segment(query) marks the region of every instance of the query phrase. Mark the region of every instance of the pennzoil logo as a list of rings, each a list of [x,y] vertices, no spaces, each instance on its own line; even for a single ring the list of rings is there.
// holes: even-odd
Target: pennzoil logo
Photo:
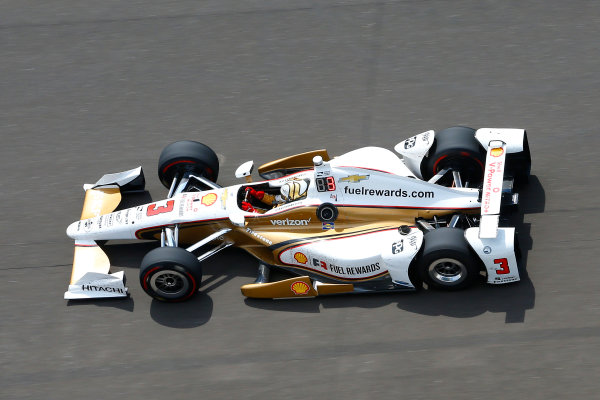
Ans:
[[[216,201],[218,196],[214,193],[210,193],[202,197],[201,202],[202,204],[206,206],[210,206],[214,204]]]
[[[499,157],[503,155],[504,153],[504,151],[502,147],[497,147],[499,148],[492,148],[490,152],[491,156],[495,157]]]
[[[308,262],[307,256],[300,252],[296,252],[294,255],[294,259],[298,262],[302,264],[306,264],[307,260]]]
[[[309,285],[302,281],[297,281],[293,283],[292,283],[290,288],[295,295],[303,295],[308,293],[310,289]]]
[[[349,176],[341,178],[340,178],[338,182],[348,182],[355,183],[359,182],[363,180],[367,180],[369,179],[369,175],[349,175]]]

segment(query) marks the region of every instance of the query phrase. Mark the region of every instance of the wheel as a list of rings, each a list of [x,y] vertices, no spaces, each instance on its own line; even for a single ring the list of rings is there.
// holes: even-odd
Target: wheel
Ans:
[[[176,302],[189,299],[197,293],[202,277],[202,270],[201,265],[197,258],[191,253],[179,247],[161,247],[148,252],[142,261],[140,269],[140,282],[143,289],[150,296],[158,300],[168,302]]]
[[[464,237],[464,231],[457,228],[439,228],[429,232],[424,237],[423,252],[419,262],[419,272],[422,279],[430,287],[447,290],[458,290],[466,288],[471,285],[479,274],[479,269],[468,246]]]
[[[452,127],[443,130],[435,134],[435,140],[427,156],[421,165],[421,173],[425,180],[429,179],[442,169],[449,168],[460,173],[463,184],[469,182],[469,187],[475,187],[481,183],[484,171],[485,151],[481,146],[475,137],[475,130],[467,127]],[[451,173],[438,183],[444,185],[451,185],[453,181]]]
[[[165,147],[160,155],[158,165],[158,175],[161,182],[166,188],[170,188],[172,182],[177,172],[180,177],[186,172],[190,172],[201,175],[214,182],[217,180],[219,169],[219,162],[216,154],[210,147],[198,142],[187,140],[172,143]]]

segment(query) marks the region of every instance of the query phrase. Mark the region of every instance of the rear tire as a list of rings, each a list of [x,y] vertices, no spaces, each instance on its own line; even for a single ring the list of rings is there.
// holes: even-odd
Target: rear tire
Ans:
[[[177,302],[187,300],[196,294],[200,285],[202,278],[202,268],[200,263],[194,255],[184,249],[177,247],[161,247],[148,252],[142,261],[140,269],[140,283],[144,291],[150,296],[158,300],[166,302]]]
[[[210,147],[195,141],[185,140],[172,143],[165,147],[160,155],[158,165],[158,176],[161,182],[166,188],[170,188],[172,182],[176,174],[180,177],[186,172],[190,172],[198,175],[202,175],[213,182],[216,182],[219,170],[219,162],[216,154]]]
[[[424,237],[423,253],[419,261],[419,272],[421,277],[429,286],[433,288],[452,291],[464,289],[473,284],[479,274],[479,269],[468,246],[464,237],[464,230],[456,228],[439,228],[429,232]]]
[[[428,155],[421,165],[421,173],[425,180],[428,180],[441,170],[445,168],[460,172],[461,178],[463,183],[468,182],[470,187],[475,187],[482,182],[484,170],[485,152],[475,137],[475,131],[473,128],[457,126],[445,129],[435,134],[435,140],[430,150]],[[451,185],[453,181],[452,176],[449,172],[439,183],[443,185]]]

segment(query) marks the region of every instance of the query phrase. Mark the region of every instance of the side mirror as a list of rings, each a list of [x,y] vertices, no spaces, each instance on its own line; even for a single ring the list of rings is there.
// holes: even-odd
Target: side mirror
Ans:
[[[254,165],[253,161],[247,161],[239,166],[235,172],[235,176],[236,178],[240,178],[244,177],[246,178],[246,182],[250,183],[252,180],[251,174],[253,170],[254,166]]]

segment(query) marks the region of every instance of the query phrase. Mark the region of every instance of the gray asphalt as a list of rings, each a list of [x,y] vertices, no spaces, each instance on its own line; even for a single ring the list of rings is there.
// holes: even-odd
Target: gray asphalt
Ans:
[[[38,1],[8,0],[0,2],[0,163],[1,167],[0,262],[0,399],[126,398],[284,399],[337,398],[584,399],[596,398],[600,373],[600,284],[597,261],[599,208],[598,113],[600,106],[600,3],[589,1],[283,1]],[[229,250],[207,262],[202,294],[186,304],[166,305],[151,300],[137,285],[138,264],[151,245],[105,245],[115,270],[125,270],[132,295],[130,299],[68,303],[61,299],[70,275],[73,248],[64,228],[80,216],[84,184],[106,174],[143,165],[152,198],[166,196],[154,173],[159,152],[169,141],[195,139],[214,147],[222,161],[220,184],[235,184],[233,172],[240,162],[253,158],[258,164],[286,155],[324,147],[335,155],[367,144],[388,147],[418,132],[456,125],[527,128],[533,157],[532,179],[523,194],[518,226],[527,264],[522,283],[501,287],[479,286],[460,293],[421,292],[414,294],[351,296],[295,301],[245,301],[238,287],[255,279],[254,261],[241,251]]]

